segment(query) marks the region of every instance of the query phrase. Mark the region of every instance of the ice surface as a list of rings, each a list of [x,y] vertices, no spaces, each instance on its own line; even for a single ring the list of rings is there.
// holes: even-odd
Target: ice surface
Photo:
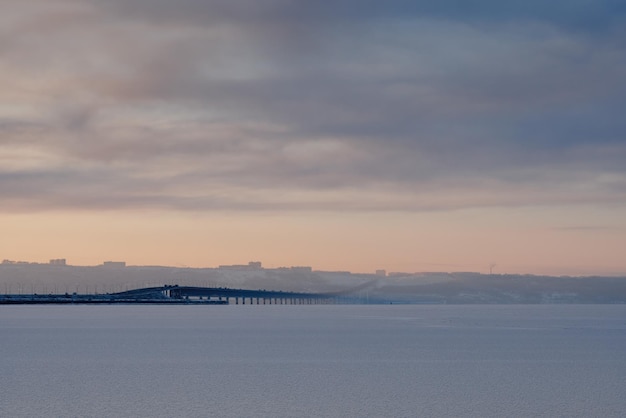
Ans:
[[[522,416],[547,417],[621,417],[626,409],[626,305],[509,305],[483,306],[409,305],[328,306],[242,305],[230,306],[0,306],[0,417],[56,416],[61,417],[203,417],[430,417],[453,416],[488,417]]]

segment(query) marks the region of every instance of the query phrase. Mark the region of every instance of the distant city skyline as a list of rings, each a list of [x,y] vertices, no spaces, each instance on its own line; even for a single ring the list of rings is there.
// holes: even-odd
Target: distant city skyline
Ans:
[[[94,265],[105,260],[125,260],[129,265],[214,266],[260,260],[267,266],[312,266],[319,270],[386,271],[467,271],[564,275],[626,274],[626,61],[626,4],[609,0],[504,2],[488,0],[460,5],[459,1],[392,0],[380,2],[341,0],[330,2],[226,0],[169,2],[145,0],[5,0],[1,16],[0,109],[0,258],[45,262],[62,257],[77,265]]]
[[[556,269],[560,272],[549,273],[550,269],[532,272],[506,271],[498,271],[496,262],[488,265],[469,264],[465,266],[449,264],[423,263],[414,263],[413,265],[422,266],[420,270],[388,270],[384,268],[377,268],[373,270],[353,270],[345,268],[324,268],[311,265],[290,265],[285,263],[271,264],[267,265],[263,262],[257,260],[233,264],[208,264],[190,265],[179,263],[172,264],[152,263],[135,264],[120,260],[114,261],[97,261],[90,263],[79,263],[63,258],[44,260],[10,259],[5,258],[0,261],[0,265],[42,265],[76,267],[103,267],[113,268],[136,267],[156,267],[202,269],[244,270],[288,270],[301,273],[321,271],[360,274],[367,274],[380,277],[429,273],[470,273],[502,275],[518,275],[522,274],[556,276],[566,275],[577,276],[591,276],[595,275],[602,276],[626,276],[624,272],[607,270],[601,273],[594,271],[583,273],[577,270],[567,273],[562,269]],[[465,271],[462,267],[468,267]]]

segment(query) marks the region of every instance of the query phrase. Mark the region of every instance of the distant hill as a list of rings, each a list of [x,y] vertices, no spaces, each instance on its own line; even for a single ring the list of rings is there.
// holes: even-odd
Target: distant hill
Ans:
[[[136,288],[169,284],[308,292],[334,292],[371,302],[390,303],[519,304],[552,303],[626,303],[626,277],[560,277],[525,275],[485,275],[471,272],[455,273],[421,273],[387,276],[333,272],[315,271],[299,268],[264,269],[259,267],[223,268],[188,268],[149,266],[96,266],[92,267],[40,264],[0,264],[0,293],[112,293]]]

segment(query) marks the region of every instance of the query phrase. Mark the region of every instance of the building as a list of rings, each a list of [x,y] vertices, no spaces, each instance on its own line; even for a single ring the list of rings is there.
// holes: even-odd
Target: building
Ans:
[[[261,269],[262,267],[262,262],[258,261],[250,261],[248,264],[249,267],[253,269]]]
[[[103,267],[124,268],[126,266],[126,262],[120,261],[106,261],[103,263]]]
[[[411,273],[405,272],[391,272],[387,275],[390,277],[408,277],[412,275]]]
[[[51,259],[49,262],[50,265],[59,265],[63,266],[67,265],[66,263],[66,259]]]
[[[311,273],[312,271],[312,267],[308,266],[293,266],[289,269],[293,272],[306,273]]]
[[[257,270],[262,269],[262,263],[259,261],[251,261],[246,265],[221,265],[218,267],[219,269],[232,270]]]

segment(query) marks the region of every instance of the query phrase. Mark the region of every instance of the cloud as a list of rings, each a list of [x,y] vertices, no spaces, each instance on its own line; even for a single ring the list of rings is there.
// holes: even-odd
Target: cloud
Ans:
[[[557,227],[551,228],[556,231],[569,232],[593,232],[612,231],[619,230],[620,228],[605,226],[598,226],[582,225],[577,226],[569,226]]]
[[[615,1],[529,2],[515,6],[499,2],[343,1],[328,3],[279,0],[265,1],[99,1],[15,2],[0,21],[2,61],[0,65],[0,85],[6,98],[0,105],[0,190],[3,196],[2,210],[66,208],[160,208],[190,210],[238,209],[245,210],[433,210],[488,206],[622,203],[626,184],[626,126],[620,110],[626,106],[624,7]]]

